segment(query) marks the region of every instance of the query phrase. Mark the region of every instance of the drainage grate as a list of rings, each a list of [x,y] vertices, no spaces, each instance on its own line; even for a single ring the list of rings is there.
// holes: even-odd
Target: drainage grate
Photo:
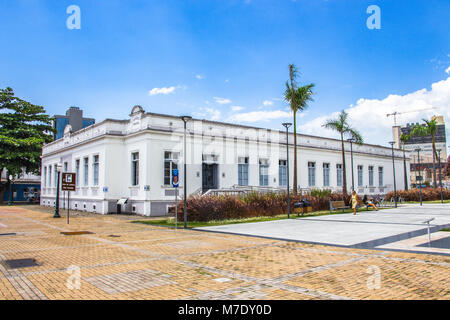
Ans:
[[[5,262],[8,267],[12,269],[24,268],[28,267],[39,266],[39,264],[37,264],[35,259],[30,258],[26,258],[24,259],[20,259],[6,260]]]
[[[111,234],[113,235],[109,235],[109,237],[114,237],[115,238],[122,237],[119,235],[115,235]]]
[[[7,236],[12,235],[16,235],[16,233],[0,233],[0,236]]]
[[[93,234],[93,232],[87,231],[75,231],[73,232],[61,232],[61,234],[66,235],[80,235],[89,234]]]

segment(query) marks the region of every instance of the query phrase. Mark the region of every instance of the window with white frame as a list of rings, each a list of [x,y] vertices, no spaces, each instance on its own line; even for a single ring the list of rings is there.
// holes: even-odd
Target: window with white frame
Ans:
[[[99,155],[94,155],[93,160],[93,184],[94,186],[98,186],[99,178]]]
[[[269,163],[268,159],[259,159],[259,178],[260,186],[268,186],[269,176]]]
[[[63,167],[63,172],[67,172],[68,170],[68,162],[64,162]]]
[[[323,186],[330,186],[330,164],[328,163],[323,163]]]
[[[379,185],[380,187],[384,185],[383,176],[383,167],[378,167],[378,171]]]
[[[136,186],[139,185],[139,152],[133,152],[131,155],[131,184],[132,186]]]
[[[78,159],[76,160],[75,161],[75,166],[76,180],[76,184],[77,188],[79,186],[80,176],[80,160]]]
[[[47,168],[45,165],[44,170],[44,187],[47,187]]]
[[[374,174],[373,170],[374,168],[373,166],[369,166],[368,168],[369,178],[369,186],[373,186],[374,184]]]
[[[58,180],[57,165],[56,163],[54,166],[54,187],[57,187]]]
[[[48,184],[49,187],[52,187],[52,167],[50,164],[49,169]]]
[[[336,165],[337,181],[337,186],[342,186],[343,184],[343,173],[342,164],[338,164]]]
[[[287,186],[287,161],[285,160],[281,160],[280,158],[279,163],[279,186]]]
[[[89,159],[90,158],[86,157],[83,159],[84,169],[84,186],[88,186],[89,184]]]
[[[358,165],[357,168],[358,182],[358,186],[363,186],[363,167],[362,165]]]
[[[238,185],[241,186],[248,186],[248,182],[249,164],[249,158],[247,157],[238,157]]]
[[[172,174],[174,169],[178,169],[179,153],[179,152],[164,151],[164,185],[170,185],[172,181]]]
[[[311,187],[315,186],[315,168],[316,170],[315,162],[308,162],[308,185]]]

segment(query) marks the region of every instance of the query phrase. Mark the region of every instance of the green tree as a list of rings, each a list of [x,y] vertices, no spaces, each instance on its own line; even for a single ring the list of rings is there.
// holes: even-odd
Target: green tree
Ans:
[[[356,144],[363,144],[363,139],[359,132],[355,129],[350,126],[348,122],[348,113],[341,111],[336,119],[331,119],[327,120],[323,127],[330,129],[339,133],[341,141],[342,162],[343,170],[343,194],[346,195],[347,193],[347,186],[346,169],[345,158],[344,141],[344,137],[353,138]]]
[[[293,113],[294,146],[294,156],[293,193],[297,195],[297,130],[296,115],[298,111],[302,111],[306,109],[308,105],[308,102],[313,101],[312,96],[313,94],[312,89],[315,85],[312,83],[304,86],[298,87],[296,80],[298,76],[298,71],[294,64],[291,64],[288,66],[289,70],[289,79],[286,83],[286,88],[284,96],[286,102],[288,102]]]
[[[21,172],[39,174],[40,170],[41,159],[40,158],[43,144],[51,142],[53,138],[51,134],[54,130],[52,126],[52,118],[45,114],[45,110],[42,106],[34,105],[15,96],[13,90],[8,87],[5,89],[0,89],[0,202],[3,201],[4,192],[8,189],[10,184],[9,175],[20,177]],[[7,173],[7,179],[4,183],[1,179],[1,174],[5,169]]]
[[[406,161],[405,148],[405,144],[410,140],[411,136],[406,134],[401,133],[400,140],[402,143],[403,156],[404,174],[404,181],[405,189],[407,192],[408,188],[408,183],[407,170]]]
[[[415,125],[412,130],[410,134],[412,136],[431,136],[432,142],[433,164],[433,185],[435,189],[437,186],[436,171],[436,167],[435,163],[438,156],[437,154],[435,142],[435,137],[437,130],[437,123],[435,119],[428,120],[424,119],[421,119],[425,122],[423,124]]]

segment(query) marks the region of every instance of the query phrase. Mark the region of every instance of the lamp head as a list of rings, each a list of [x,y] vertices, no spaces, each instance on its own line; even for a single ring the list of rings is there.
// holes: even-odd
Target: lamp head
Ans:
[[[182,116],[180,118],[185,122],[186,122],[192,119],[192,117],[187,115]]]
[[[283,126],[287,128],[288,128],[293,124],[291,123],[282,123]]]
[[[390,141],[389,143],[392,147],[395,143],[394,141]]]

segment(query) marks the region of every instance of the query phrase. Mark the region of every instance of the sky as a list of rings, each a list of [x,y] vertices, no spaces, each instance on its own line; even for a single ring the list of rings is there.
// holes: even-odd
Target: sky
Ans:
[[[283,99],[289,64],[294,63],[299,70],[299,85],[314,83],[314,101],[299,115],[298,132],[308,134],[338,138],[337,134],[322,127],[324,122],[342,110],[349,112],[351,125],[359,130],[367,143],[387,145],[392,139],[393,118],[385,115],[392,112],[408,112],[397,116],[397,123],[418,122],[435,114],[445,115],[448,138],[450,130],[450,4],[448,0],[409,1],[319,0],[166,0],[162,1],[140,0],[0,0],[0,27],[2,38],[0,88],[12,87],[17,96],[44,107],[50,115],[63,114],[70,105],[82,108],[85,116],[101,121],[106,118],[127,119],[133,106],[140,105],[147,111],[175,115],[189,114],[196,118],[229,122],[274,129],[283,129],[280,123],[293,120],[289,106]],[[375,20],[372,11],[367,12],[370,5],[377,5],[380,11]],[[67,9],[74,5],[80,9],[80,17],[74,20],[73,11]],[[379,21],[379,28],[369,28],[366,23]]]

